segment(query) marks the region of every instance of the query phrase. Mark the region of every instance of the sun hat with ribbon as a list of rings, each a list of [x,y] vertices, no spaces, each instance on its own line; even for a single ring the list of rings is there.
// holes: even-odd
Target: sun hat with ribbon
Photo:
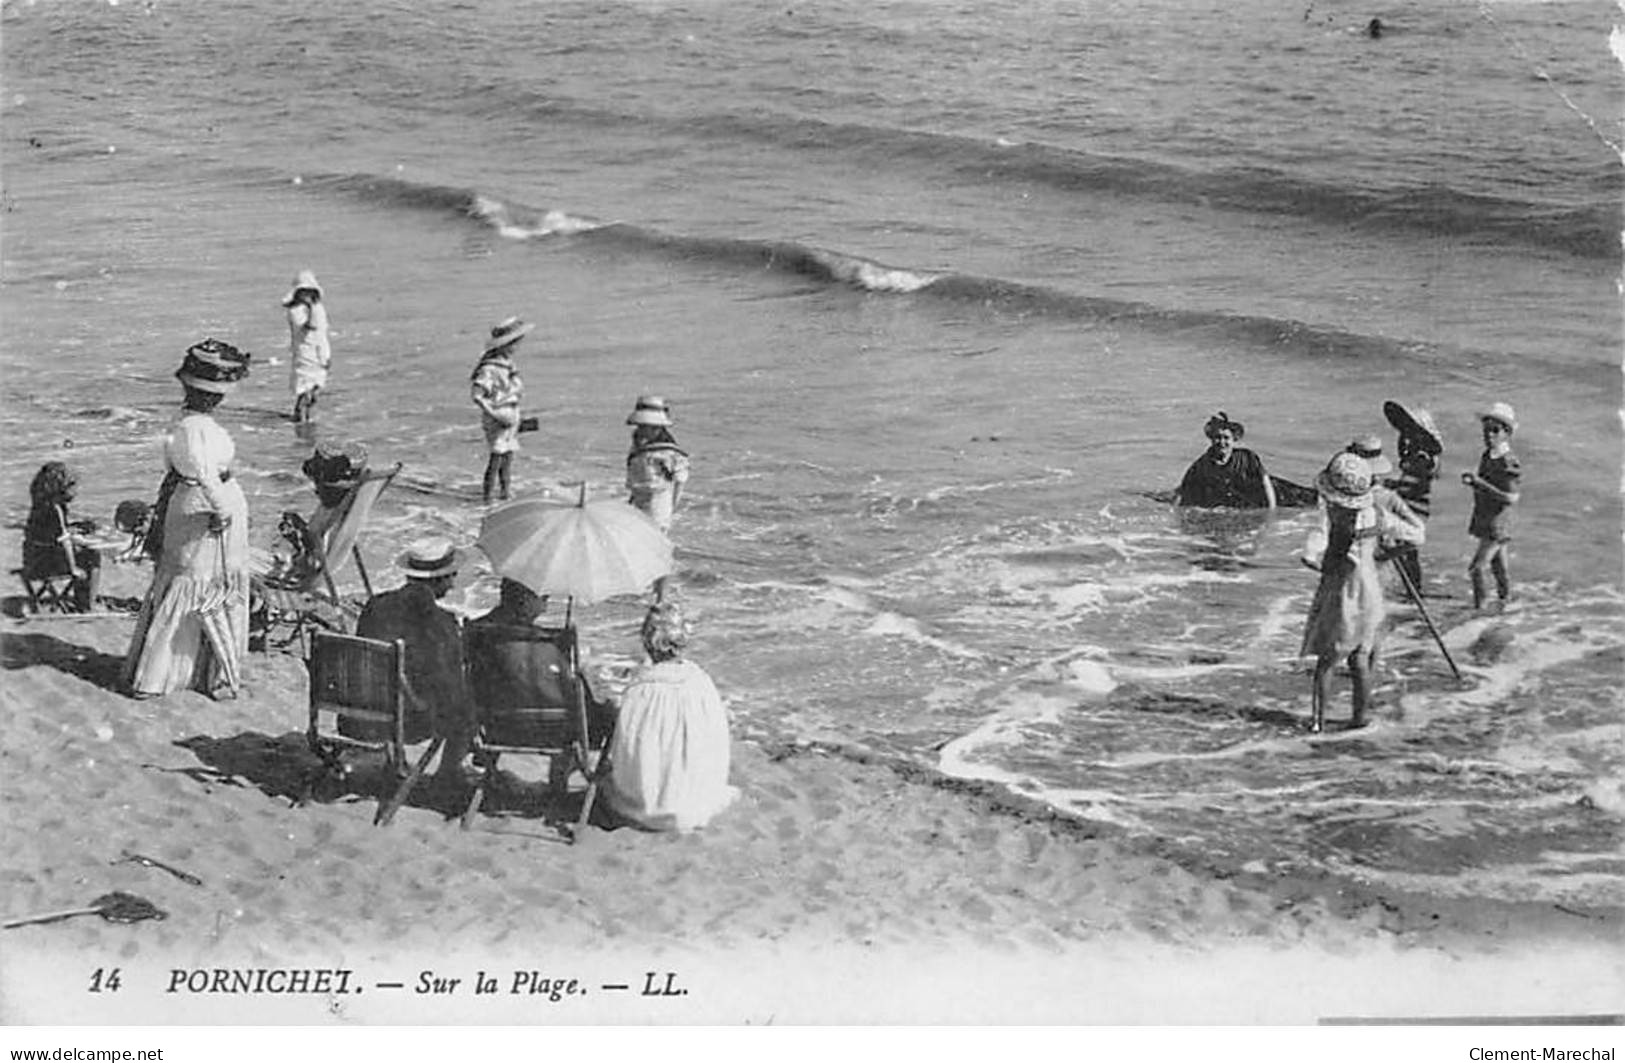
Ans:
[[[298,273],[289,292],[284,297],[281,305],[287,307],[293,304],[299,291],[308,290],[315,292],[318,298],[323,297],[323,291],[313,272],[308,269],[302,269]]]
[[[1409,408],[1396,400],[1385,401],[1383,408],[1386,419],[1400,434],[1417,440],[1421,445],[1422,449],[1436,456],[1443,452],[1442,437],[1429,411],[1423,408]]]
[[[200,390],[224,394],[232,390],[236,383],[248,375],[251,355],[225,342],[209,338],[188,349],[176,376],[187,386]]]
[[[507,318],[492,328],[484,348],[485,354],[491,354],[511,346],[534,329],[535,325],[515,316]]]
[[[1322,496],[1329,504],[1349,509],[1361,509],[1373,504],[1371,466],[1357,454],[1345,451],[1334,456],[1317,478],[1316,486]]]
[[[625,421],[629,425],[642,425],[668,427],[673,424],[668,403],[662,396],[646,395],[638,397],[634,410]]]
[[[1355,454],[1366,461],[1373,476],[1379,476],[1392,471],[1393,466],[1384,454],[1382,440],[1374,434],[1365,434],[1354,438],[1345,449],[1347,453]]]
[[[462,553],[445,537],[432,537],[419,540],[411,544],[398,561],[408,579],[424,580],[457,573]]]
[[[1224,411],[1220,411],[1207,421],[1204,427],[1204,433],[1209,440],[1216,439],[1219,432],[1223,430],[1230,431],[1235,441],[1239,442],[1244,438],[1245,429],[1242,423],[1231,420]]]
[[[1479,414],[1480,420],[1492,420],[1501,423],[1510,431],[1515,432],[1517,428],[1516,416],[1512,406],[1504,402],[1495,402],[1490,407]]]

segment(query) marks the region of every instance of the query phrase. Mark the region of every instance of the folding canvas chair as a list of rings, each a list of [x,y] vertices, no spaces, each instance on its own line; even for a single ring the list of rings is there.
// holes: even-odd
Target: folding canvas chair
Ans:
[[[258,577],[252,580],[252,591],[263,608],[266,645],[285,646],[297,640],[304,644],[309,631],[322,628],[352,630],[357,610],[342,599],[335,580],[352,558],[369,600],[373,592],[359,546],[359,536],[376,501],[401,469],[399,462],[387,471],[367,471],[339,504],[320,556],[304,576],[293,578]],[[286,627],[290,632],[279,640],[272,640],[272,633]]]
[[[59,613],[68,614],[86,612],[90,603],[85,602],[84,582],[87,577],[85,571],[77,564],[66,514],[61,506],[56,506],[56,515],[61,534],[57,540],[52,563],[30,567],[25,565],[11,571],[23,585],[30,611],[37,613]]]
[[[395,808],[403,804],[442,742],[437,737],[414,764],[407,766],[406,748],[427,738],[427,722],[408,719],[407,706],[409,687],[404,668],[405,646],[403,640],[385,641],[314,629],[311,634],[309,669],[309,708],[307,744],[323,763],[305,786],[302,801],[322,778],[345,775],[344,756],[358,751],[383,752],[391,780],[399,780],[390,799],[381,803],[374,823],[387,823]]]
[[[589,687],[580,673],[576,629],[568,624],[562,628],[514,627],[473,623],[465,628],[465,652],[473,695],[481,718],[473,746],[474,762],[481,771],[471,800],[461,820],[463,829],[470,827],[496,777],[498,761],[503,753],[546,755],[550,760],[549,784],[556,798],[565,795],[573,775],[580,774],[587,784],[584,800],[571,837],[577,836],[588,822],[600,783],[608,773],[608,734],[594,734],[588,715]]]

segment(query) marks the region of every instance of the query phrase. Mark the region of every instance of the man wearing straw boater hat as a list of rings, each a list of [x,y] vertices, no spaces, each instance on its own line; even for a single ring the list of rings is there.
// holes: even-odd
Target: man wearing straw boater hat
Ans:
[[[447,538],[435,537],[415,541],[397,561],[407,579],[401,588],[376,595],[368,602],[357,621],[356,635],[386,641],[405,641],[405,668],[408,686],[406,736],[409,745],[433,735],[446,739],[436,776],[441,782],[462,783],[460,767],[472,740],[474,719],[473,704],[465,679],[462,635],[455,617],[437,604],[453,586],[462,554]]]
[[[1408,512],[1377,505],[1371,465],[1363,458],[1346,450],[1334,456],[1315,482],[1324,504],[1324,525],[1313,533],[1304,548],[1303,561],[1320,572],[1320,579],[1310,608],[1300,653],[1316,658],[1312,690],[1312,732],[1322,731],[1334,663],[1345,655],[1353,680],[1352,727],[1364,727],[1369,706],[1372,675],[1385,609],[1374,553],[1379,537],[1411,539],[1419,532],[1420,522]]]
[[[1510,446],[1511,437],[1518,427],[1513,407],[1504,402],[1496,402],[1479,415],[1485,447],[1477,471],[1466,471],[1461,474],[1461,482],[1474,490],[1474,502],[1468,532],[1479,542],[1469,570],[1475,609],[1483,609],[1486,595],[1485,578],[1490,574],[1496,582],[1499,607],[1504,607],[1510,595],[1510,579],[1507,567],[1507,556],[1512,538],[1512,508],[1519,500],[1521,466]]]
[[[512,454],[519,449],[518,436],[521,430],[520,404],[523,396],[523,383],[513,357],[519,343],[535,326],[516,317],[509,317],[491,329],[481,357],[471,377],[471,399],[480,410],[489,456],[483,480],[483,501],[489,505],[494,493],[502,500],[509,499]]]

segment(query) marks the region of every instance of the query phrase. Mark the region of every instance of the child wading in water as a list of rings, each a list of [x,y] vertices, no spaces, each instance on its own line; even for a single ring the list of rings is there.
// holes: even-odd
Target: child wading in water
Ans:
[[[303,424],[312,419],[319,395],[327,383],[331,354],[327,311],[322,300],[322,289],[311,270],[301,270],[295,279],[293,287],[283,300],[290,334],[291,389],[294,397],[293,422]]]
[[[1503,608],[1510,595],[1510,582],[1506,561],[1512,535],[1512,508],[1519,500],[1520,465],[1509,444],[1517,425],[1513,408],[1508,403],[1496,402],[1480,416],[1485,448],[1476,471],[1462,472],[1461,482],[1474,490],[1474,504],[1468,531],[1479,542],[1469,570],[1475,609],[1483,609],[1486,592],[1485,583],[1486,571],[1494,576],[1499,604]]]
[[[524,392],[523,382],[513,357],[521,341],[535,326],[516,317],[509,317],[492,328],[480,360],[471,376],[471,398],[480,411],[489,455],[482,486],[483,501],[489,505],[494,495],[503,501],[509,500],[512,457],[519,448],[518,434],[526,427],[519,408]]]
[[[635,409],[625,422],[633,427],[631,445],[627,458],[626,481],[630,503],[648,515],[663,532],[669,532],[674,513],[690,475],[690,462],[687,453],[678,446],[670,430],[673,423],[668,404],[659,396],[646,395],[638,398]],[[664,600],[667,578],[661,577],[654,584],[656,601]]]
[[[1374,553],[1379,539],[1417,541],[1422,525],[1409,511],[1377,506],[1370,464],[1357,455],[1346,451],[1335,456],[1316,481],[1325,507],[1326,525],[1312,534],[1304,549],[1303,563],[1320,571],[1320,580],[1308,615],[1301,653],[1317,657],[1312,688],[1312,733],[1322,732],[1334,664],[1345,655],[1353,678],[1352,727],[1366,725],[1375,657],[1386,610]]]

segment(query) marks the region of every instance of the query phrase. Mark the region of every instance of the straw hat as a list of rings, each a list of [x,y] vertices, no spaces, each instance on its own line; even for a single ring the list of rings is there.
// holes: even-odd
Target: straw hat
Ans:
[[[1392,471],[1393,466],[1383,453],[1383,444],[1380,438],[1373,434],[1366,434],[1354,438],[1345,449],[1347,453],[1355,454],[1366,461],[1373,476],[1379,476]]]
[[[209,338],[189,348],[176,375],[184,384],[195,389],[223,394],[231,391],[236,383],[248,375],[251,355],[221,341]]]
[[[297,274],[292,287],[282,301],[284,307],[291,306],[300,290],[313,290],[319,298],[323,296],[323,291],[313,272],[308,269],[302,269]]]
[[[1317,477],[1316,487],[1328,504],[1350,509],[1362,509],[1372,504],[1372,474],[1370,465],[1356,454],[1345,451],[1334,456],[1329,464]]]
[[[1210,440],[1215,439],[1220,430],[1229,430],[1236,442],[1240,442],[1244,437],[1245,429],[1242,423],[1231,420],[1224,411],[1219,411],[1216,415],[1209,419],[1204,426],[1204,433]]]
[[[509,317],[491,329],[489,337],[485,344],[484,353],[489,354],[511,346],[534,329],[536,325],[524,321],[517,317]]]
[[[627,425],[644,425],[668,427],[673,424],[668,404],[663,397],[651,395],[638,397],[634,411],[628,417],[626,421]]]
[[[1496,402],[1479,414],[1480,420],[1492,420],[1500,422],[1513,432],[1517,431],[1517,423],[1515,413],[1512,406],[1504,402]]]
[[[1442,436],[1429,412],[1421,407],[1411,409],[1396,401],[1388,400],[1383,407],[1385,416],[1391,425],[1404,436],[1412,437],[1420,442],[1424,450],[1436,456],[1443,452]]]
[[[419,540],[410,545],[398,561],[408,579],[429,579],[457,573],[462,553],[445,537],[433,537]]]

